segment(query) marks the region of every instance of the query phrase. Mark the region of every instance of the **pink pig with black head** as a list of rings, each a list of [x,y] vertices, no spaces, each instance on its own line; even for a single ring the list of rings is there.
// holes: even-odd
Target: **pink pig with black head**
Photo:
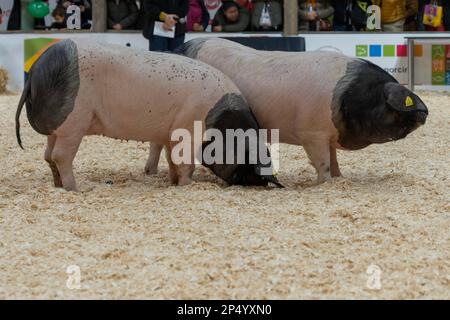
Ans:
[[[400,84],[388,73],[371,62],[346,56],[338,53],[321,51],[297,52],[259,51],[228,40],[215,38],[195,38],[179,48],[178,53],[207,63],[222,71],[234,81],[246,98],[261,128],[268,129],[279,129],[280,142],[303,146],[317,172],[319,183],[341,175],[337,160],[336,149],[358,150],[374,143],[383,143],[404,138],[410,133],[425,123],[429,110],[418,96]]]

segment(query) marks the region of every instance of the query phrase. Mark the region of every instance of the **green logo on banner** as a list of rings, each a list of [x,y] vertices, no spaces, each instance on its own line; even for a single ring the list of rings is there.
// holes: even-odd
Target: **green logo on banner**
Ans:
[[[432,59],[445,59],[445,49],[444,45],[432,45]]]
[[[367,57],[368,55],[368,46],[366,45],[357,45],[356,48],[356,56],[359,57]]]
[[[433,73],[432,76],[432,85],[445,85],[445,73]]]

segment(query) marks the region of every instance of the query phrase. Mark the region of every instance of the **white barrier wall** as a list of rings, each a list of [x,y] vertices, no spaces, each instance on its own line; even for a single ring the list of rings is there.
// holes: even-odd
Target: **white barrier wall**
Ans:
[[[389,72],[403,84],[407,83],[407,58],[405,54],[405,36],[414,34],[392,34],[384,33],[380,34],[354,33],[314,33],[298,35],[305,38],[307,51],[318,50],[328,50],[337,51],[350,56],[357,56],[371,61]],[[24,63],[24,40],[35,38],[88,38],[92,40],[137,48],[148,49],[148,41],[139,33],[103,33],[99,34],[85,32],[87,33],[38,33],[24,34],[20,33],[0,34],[0,67],[7,69],[10,75],[9,90],[14,91],[20,91],[23,87]],[[450,86],[431,86],[432,67],[431,44],[418,44],[415,60],[415,85],[425,85],[427,89],[450,90]],[[238,36],[263,36],[280,37],[280,34],[219,34],[227,37]],[[218,36],[218,34],[203,33],[201,34],[187,34],[186,41],[196,37],[205,37]],[[433,33],[433,36],[449,36],[449,34],[439,33]],[[450,40],[442,40],[442,44],[450,44]],[[450,49],[447,53],[450,62]],[[415,35],[422,36],[423,32]]]
[[[390,73],[402,84],[407,84],[408,80],[408,64],[407,49],[405,37],[412,36],[424,36],[424,33],[375,33],[371,34],[363,33],[357,33],[349,35],[340,34],[324,33],[306,37],[306,50],[328,50],[337,51],[347,55],[362,58],[370,61],[378,65]],[[415,84],[419,86],[423,86],[429,89],[446,90],[450,90],[450,33],[428,33],[428,36],[439,37],[443,40],[429,41],[415,41],[414,67],[415,75]],[[433,69],[433,61],[432,52],[433,46],[441,48],[443,44],[448,46],[444,46],[442,54],[447,55],[447,57],[442,57],[444,61],[447,60],[447,65],[441,66],[442,70]],[[447,85],[431,85],[437,81],[431,77],[438,71],[447,72]]]

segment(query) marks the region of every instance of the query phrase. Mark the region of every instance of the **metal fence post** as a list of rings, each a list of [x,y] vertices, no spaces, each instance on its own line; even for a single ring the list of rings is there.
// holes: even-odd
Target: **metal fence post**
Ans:
[[[92,31],[94,32],[103,33],[101,32],[106,32],[107,28],[107,7],[106,0],[94,0],[96,1],[92,1]]]
[[[298,1],[296,0],[284,0],[284,28],[283,35],[286,36],[297,35],[298,33]]]

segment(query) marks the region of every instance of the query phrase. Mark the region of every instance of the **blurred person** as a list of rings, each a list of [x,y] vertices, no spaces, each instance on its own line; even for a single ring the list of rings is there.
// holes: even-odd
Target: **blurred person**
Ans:
[[[108,28],[118,31],[125,29],[132,29],[135,27],[138,17],[138,8],[134,0],[108,0],[107,3]]]
[[[214,18],[213,25],[213,32],[242,32],[248,29],[249,23],[249,14],[246,8],[241,8],[238,4],[233,1],[223,1],[221,8],[217,12]]]
[[[445,31],[450,31],[450,0],[444,2],[443,5],[443,22]]]
[[[282,29],[283,17],[283,11],[281,1],[254,0],[253,1],[253,8],[251,16],[251,29],[258,31],[274,31]]]
[[[424,25],[423,24],[423,16],[424,12],[425,0],[418,0],[418,31],[424,31],[425,29]]]
[[[186,31],[186,18],[189,8],[189,0],[144,0],[142,3],[144,11],[146,15],[143,28],[143,34],[145,38],[149,40],[150,51],[167,51],[171,52],[184,43]],[[154,35],[155,22],[162,22],[162,28],[166,31],[174,30],[175,36],[172,38],[156,35]]]
[[[331,30],[332,28],[330,20],[334,12],[334,10],[329,0],[299,0],[299,30],[306,31],[320,31]]]
[[[9,14],[8,24],[6,28],[6,30],[20,30],[21,28],[21,5],[22,7],[21,2],[20,0],[14,0],[13,2],[13,6]]]
[[[417,15],[418,11],[418,0],[373,0],[373,3],[381,7],[381,18],[382,30],[386,32],[403,32],[406,19],[413,16]]]
[[[50,29],[59,29],[57,30],[65,29],[67,28],[65,19],[66,11],[62,6],[58,6],[53,10],[52,15],[54,21],[50,27]]]
[[[354,30],[351,19],[351,14],[354,0],[332,0],[331,3],[333,7],[334,12],[333,19],[333,31],[352,31]]]
[[[58,0],[58,5],[62,6],[66,11],[68,7],[72,5],[76,5],[80,8],[81,16],[81,28],[84,29],[90,29],[91,25],[89,21],[92,20],[92,10],[91,1],[89,0],[78,0],[70,1],[62,0]],[[66,14],[66,21],[67,19],[67,12]]]
[[[357,0],[332,0],[331,3],[333,7],[334,11],[333,20],[333,31],[360,31],[366,29],[367,19],[367,8],[372,5],[372,1],[368,0],[364,1],[364,0],[355,1]]]
[[[201,32],[205,31],[208,26],[210,17],[207,9],[205,5],[204,0],[189,0],[189,10],[187,16],[187,32]]]
[[[146,18],[146,14],[143,7],[143,0],[137,0],[136,3],[138,7],[138,16],[135,27],[136,30],[143,30],[143,27],[145,23]]]
[[[419,9],[419,1],[417,0],[407,0],[406,3],[406,11],[407,11],[403,30],[406,31],[418,31]]]
[[[253,8],[253,3],[258,1],[252,0],[233,0],[242,8],[246,8],[250,15],[251,15]]]

